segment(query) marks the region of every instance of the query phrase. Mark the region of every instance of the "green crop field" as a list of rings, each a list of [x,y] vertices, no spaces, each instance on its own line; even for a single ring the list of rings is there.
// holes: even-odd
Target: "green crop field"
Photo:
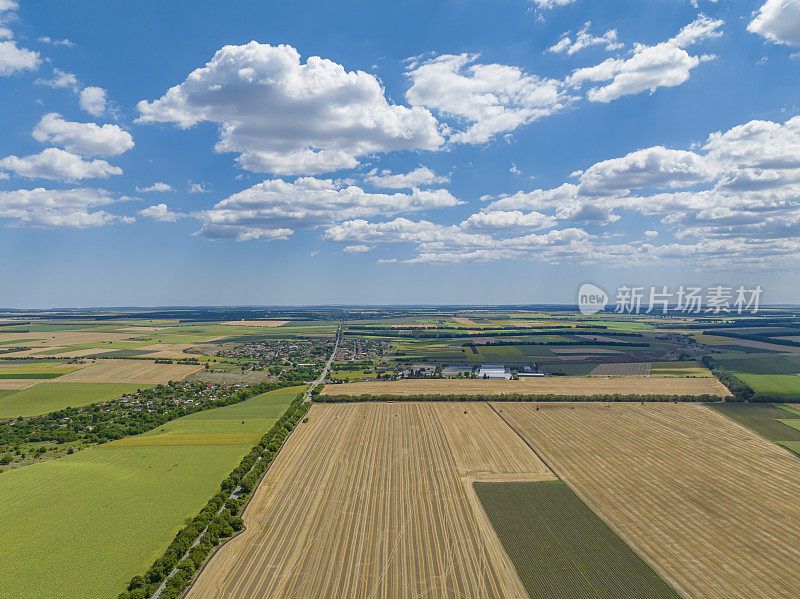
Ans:
[[[84,367],[83,365],[69,366],[65,362],[51,361],[37,361],[32,363],[6,362],[0,364],[0,373],[5,374],[23,374],[46,373],[57,373],[64,374],[78,370]]]
[[[373,377],[377,375],[376,371],[372,370],[337,370],[330,373],[331,378],[341,380],[347,380],[358,379],[366,377]]]
[[[530,596],[535,597],[604,598],[678,598],[677,594],[561,481],[538,482],[474,483],[474,487],[488,516]]]
[[[800,376],[792,374],[785,375],[773,374],[756,374],[735,372],[735,375],[751,387],[757,394],[774,395],[783,395],[789,397],[800,396]]]
[[[588,319],[583,322],[594,325],[597,324],[605,326],[611,331],[637,332],[642,331],[648,331],[653,330],[654,327],[648,323],[632,321],[607,321],[602,319],[596,320],[592,319]]]
[[[38,341],[41,339],[15,339],[11,340],[0,340],[0,346],[7,345],[24,345],[33,341]]]
[[[795,418],[791,419],[779,419],[780,422],[797,430],[800,431],[800,418]]]
[[[54,379],[67,373],[31,373],[9,374],[0,372],[0,379]]]
[[[495,346],[475,346],[477,353],[473,352],[469,347],[464,350],[464,359],[470,363],[482,363],[486,364],[495,363],[502,364],[507,362],[511,363],[536,361],[536,358],[550,356],[554,355],[550,349],[542,345],[499,345]]]
[[[148,385],[117,383],[53,383],[43,382],[27,389],[15,391],[10,394],[0,398],[0,418],[41,415],[68,407],[77,407],[114,399]]]
[[[713,335],[707,335],[699,333],[691,336],[692,338],[699,343],[706,345],[735,345],[739,342],[735,338]]]
[[[52,379],[81,369],[84,366],[65,366],[64,363],[54,362],[41,362],[39,363],[29,364],[7,367],[4,363],[0,369],[0,379]]]
[[[560,372],[570,376],[584,376],[591,372],[599,363],[579,363],[557,362],[552,362],[544,365],[549,371],[556,373]]]
[[[732,371],[744,373],[761,374],[791,374],[800,373],[800,356],[779,356],[720,357],[718,360],[723,366]]]
[[[758,403],[745,403],[727,402],[721,403],[708,404],[709,407],[750,429],[771,441],[784,445],[788,442],[800,443],[800,430],[793,426],[787,425],[788,420],[795,420],[791,417],[796,417],[796,422],[800,424],[800,412],[782,404]]]
[[[236,434],[256,437],[267,430],[303,387],[294,387],[268,393],[235,405],[190,415],[173,421],[148,434],[152,445],[115,446],[108,444],[87,449],[69,456],[0,473],[0,503],[3,507],[3,541],[0,545],[0,562],[4,576],[0,576],[0,597],[19,599],[39,599],[43,597],[112,598],[122,591],[131,577],[144,571],[164,550],[187,518],[193,516],[217,490],[220,482],[236,465],[253,444],[216,444],[216,436]],[[192,438],[187,445],[176,445],[166,441],[184,435]]]
[[[58,347],[37,352],[35,355],[48,356],[64,353],[88,349],[98,349],[102,350],[119,349],[134,349],[148,342],[138,341],[131,342],[125,341],[113,342],[87,343],[70,345],[62,347]]]
[[[708,378],[713,376],[709,369],[705,367],[702,363],[694,361],[681,361],[679,362],[653,362],[651,366],[651,371],[650,376],[655,377],[703,377]]]
[[[799,456],[800,456],[800,442],[782,442],[781,445],[785,447],[791,451]]]

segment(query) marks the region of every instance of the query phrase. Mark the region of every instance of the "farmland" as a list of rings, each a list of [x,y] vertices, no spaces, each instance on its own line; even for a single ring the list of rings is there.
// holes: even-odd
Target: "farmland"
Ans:
[[[12,379],[0,378],[0,390],[14,390],[25,389],[37,384],[39,381],[36,379]]]
[[[47,361],[28,364],[0,363],[0,378],[6,378],[10,379],[39,378],[45,379],[50,378],[56,378],[61,376],[81,369],[83,365],[73,363],[57,362],[45,362]]]
[[[250,448],[252,436],[265,431],[300,390],[289,388],[261,395],[245,402],[176,419],[147,434],[152,444],[100,445],[67,456],[3,473],[0,497],[4,512],[4,532],[0,555],[4,570],[15,575],[0,577],[0,596],[18,599],[49,597],[111,597],[122,591],[130,578],[144,570],[162,552],[187,517],[195,513],[217,489],[220,482]],[[219,435],[234,435],[241,435],[242,444],[219,443]],[[190,443],[180,444],[188,435]]]
[[[701,363],[694,361],[678,361],[674,362],[653,362],[650,375],[654,377],[712,377],[711,371]]]
[[[785,396],[790,399],[800,397],[800,376],[793,374],[765,374],[735,373],[737,377],[750,386],[757,394]]]
[[[162,384],[172,380],[180,381],[201,368],[199,365],[159,364],[146,360],[113,360],[108,359],[95,361],[86,367],[60,378],[59,382],[82,383],[107,382],[144,384]]]
[[[480,500],[531,597],[567,597],[577,599],[601,597],[605,599],[678,598],[677,594],[640,558],[623,542],[562,482],[523,482],[475,483],[475,489]]]
[[[513,394],[553,394],[576,395],[611,394],[639,394],[702,395],[728,396],[729,392],[714,378],[678,378],[610,377],[606,378],[594,377],[538,377],[521,379],[517,381],[491,380],[423,379],[402,380],[387,382],[357,382],[326,386],[322,393],[329,396],[344,395],[380,394],[399,395],[440,395],[453,394],[476,395]]]
[[[20,416],[31,416],[43,414],[69,407],[78,407],[113,399],[136,390],[140,386],[135,384],[113,383],[71,383],[41,382],[35,386],[13,392],[0,398],[0,418],[8,418]]]
[[[593,404],[495,404],[509,423],[532,444],[555,473],[570,486],[581,499],[683,596],[711,598],[795,597],[800,584],[800,555],[793,549],[800,545],[800,506],[795,499],[800,493],[800,462],[788,452],[702,406],[690,404]]]
[[[303,382],[318,377],[342,329],[330,379],[387,378],[329,385],[279,453],[242,516],[247,528],[217,551],[199,575],[188,597],[392,597],[425,596],[518,597],[536,596],[667,597],[674,591],[685,597],[789,596],[785,589],[800,586],[800,565],[790,549],[800,545],[798,462],[784,447],[800,453],[800,413],[772,403],[645,404],[626,396],[682,396],[683,401],[730,395],[699,359],[707,354],[756,387],[800,385],[798,348],[768,341],[800,332],[800,326],[735,326],[734,318],[649,317],[603,314],[587,317],[565,310],[334,307],[322,309],[186,309],[153,314],[31,315],[0,323],[0,408],[0,419],[78,406],[71,414],[1,422],[7,434],[0,458],[12,458],[0,475],[5,537],[0,560],[13,576],[0,576],[0,596],[71,597],[113,597],[160,555],[176,531],[218,489],[218,484],[296,395],[294,389],[168,421],[215,398],[221,402],[248,384]],[[518,380],[475,379],[478,364],[504,364]],[[500,395],[561,395],[559,404],[499,402]],[[324,403],[341,395],[394,395],[395,402]],[[595,395],[616,395],[613,402],[583,404]],[[725,337],[727,331],[761,339]],[[147,389],[172,379],[182,383]],[[141,393],[109,402],[139,388]],[[442,401],[459,395],[463,402]]]
[[[471,481],[491,479],[554,480],[553,476],[537,457],[486,404],[379,404],[314,405],[309,413],[309,422],[298,426],[256,492],[243,517],[247,528],[214,556],[186,596],[190,597],[299,597],[312,598],[373,596],[405,598],[411,596],[528,597],[471,488]]]
[[[638,363],[620,363],[600,364],[593,368],[588,374],[591,376],[646,376],[650,375],[652,365],[648,362],[640,362]]]
[[[729,403],[714,404],[711,408],[754,431],[769,440],[783,445],[800,442],[800,430],[788,425],[789,420],[796,419],[800,423],[800,410],[794,409],[783,404],[755,403],[746,403],[733,402]]]
[[[759,374],[793,374],[800,373],[800,357],[796,356],[780,356],[773,356],[721,357],[718,360],[728,369],[735,372]]]

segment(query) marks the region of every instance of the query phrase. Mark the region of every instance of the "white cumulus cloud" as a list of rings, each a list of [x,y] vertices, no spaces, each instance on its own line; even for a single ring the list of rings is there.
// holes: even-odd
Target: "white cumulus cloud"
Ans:
[[[156,205],[152,205],[139,211],[140,216],[146,219],[161,222],[174,222],[186,216],[182,213],[171,211],[165,203],[161,203]]]
[[[67,88],[77,93],[79,86],[78,79],[74,73],[63,71],[57,68],[54,68],[52,78],[50,79],[44,79],[40,78],[35,81],[36,84],[56,88]]]
[[[5,40],[0,42],[0,76],[9,76],[17,74],[26,70],[35,70],[39,65],[41,61],[38,52],[19,47],[14,40]]]
[[[122,169],[102,160],[85,160],[78,155],[56,148],[48,148],[37,154],[21,157],[13,155],[0,159],[0,171],[12,172],[18,176],[32,179],[36,178],[71,181],[89,178],[105,178],[109,176],[122,174]]]
[[[185,129],[203,121],[220,125],[220,138],[215,147],[216,151],[239,153],[237,163],[247,170],[280,174],[317,174],[357,166],[360,157],[368,154],[401,150],[436,150],[442,143],[437,122],[427,109],[389,104],[379,81],[372,75],[362,71],[349,71],[333,61],[313,56],[302,63],[298,51],[287,45],[273,46],[254,42],[240,46],[224,46],[205,66],[194,70],[184,82],[169,89],[162,97],[151,102],[142,101],[138,104],[139,122],[174,123]]]
[[[0,77],[4,77],[18,74],[24,71],[37,69],[41,61],[39,53],[28,49],[19,47],[14,39],[13,31],[3,25],[12,18],[14,13],[18,8],[18,3],[11,0],[0,0]]]
[[[623,157],[599,162],[586,169],[580,176],[579,193],[583,195],[618,195],[627,194],[629,190],[654,187],[665,187],[684,186],[715,178],[716,171],[704,157],[690,151],[668,149],[660,146],[649,148],[632,152]]]
[[[159,192],[165,192],[174,191],[171,185],[161,182],[156,182],[151,185],[146,187],[135,187],[136,191],[140,193]]]
[[[571,85],[579,86],[587,82],[608,82],[603,85],[590,88],[587,93],[587,97],[590,101],[601,102],[609,102],[623,96],[648,91],[652,92],[661,87],[671,87],[680,85],[689,79],[691,70],[698,66],[702,61],[712,59],[708,55],[698,56],[689,54],[684,48],[700,41],[721,36],[722,20],[714,20],[701,15],[698,19],[683,28],[674,38],[653,46],[636,44],[631,56],[627,58],[610,58],[595,66],[577,69],[567,80]]]
[[[108,102],[106,90],[100,87],[90,86],[85,88],[80,92],[79,99],[79,107],[94,116],[101,116],[106,110]]]
[[[563,84],[559,81],[526,73],[518,67],[500,64],[475,64],[480,55],[463,53],[458,55],[443,55],[420,62],[414,60],[408,65],[407,74],[412,84],[405,95],[411,105],[433,109],[443,117],[452,119],[449,141],[464,143],[484,143],[500,133],[508,132],[564,108],[572,98],[563,92]]]
[[[202,214],[204,222],[201,234],[211,238],[234,238],[238,240],[256,239],[261,237],[280,238],[288,236],[297,228],[311,228],[353,218],[450,207],[462,203],[445,190],[413,190],[410,194],[397,193],[389,194],[369,193],[356,186],[338,186],[333,180],[302,177],[291,183],[280,179],[267,180],[223,200]]]
[[[370,251],[374,249],[374,246],[370,246],[361,244],[357,245],[349,245],[343,248],[343,252],[352,254],[365,253]]]
[[[212,189],[211,185],[205,182],[196,183],[191,181],[187,182],[187,192],[191,194],[195,194],[210,193]]]
[[[465,230],[478,232],[485,231],[490,232],[532,230],[555,226],[556,222],[555,218],[539,212],[524,213],[518,210],[512,211],[497,211],[481,212],[471,215],[459,225]]]
[[[607,51],[617,50],[625,46],[617,40],[618,32],[614,29],[607,30],[602,36],[597,36],[588,32],[592,22],[586,22],[584,26],[576,35],[574,39],[567,33],[563,34],[561,39],[547,50],[552,53],[565,53],[570,56],[585,48],[596,45],[603,45]]]
[[[8,191],[0,191],[0,219],[13,226],[46,227],[62,227],[83,228],[100,226],[118,222],[132,222],[131,217],[121,217],[95,208],[112,204],[117,201],[107,192],[101,189],[85,189],[53,190],[42,188]]]
[[[38,141],[58,145],[71,152],[87,156],[116,156],[129,150],[135,146],[132,135],[118,126],[110,124],[98,125],[94,123],[85,123],[66,121],[59,113],[50,113],[43,116],[32,132],[32,136]]]
[[[747,27],[748,31],[758,34],[775,43],[800,47],[800,0],[767,0]]]
[[[394,173],[389,170],[385,170],[379,171],[375,168],[363,178],[377,187],[396,189],[407,189],[438,184],[444,184],[449,182],[449,177],[436,175],[433,171],[424,166],[421,166],[407,173]]]

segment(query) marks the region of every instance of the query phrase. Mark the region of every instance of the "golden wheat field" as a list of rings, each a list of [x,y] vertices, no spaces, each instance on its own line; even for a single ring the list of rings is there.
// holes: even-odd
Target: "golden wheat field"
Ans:
[[[496,409],[537,451],[552,470],[574,490],[584,502],[683,596],[702,598],[797,598],[800,587],[800,459],[700,404],[545,404],[495,403]]]
[[[472,489],[472,480],[554,480],[552,473],[487,404],[411,403],[315,404],[309,413],[309,422],[300,425],[285,444],[244,514],[245,531],[222,548],[207,565],[186,597],[195,598],[359,598],[460,597],[503,598],[528,597]]]
[[[52,381],[58,383],[81,383],[102,382],[107,383],[162,384],[171,381],[179,381],[185,378],[190,374],[202,368],[200,365],[158,364],[149,360],[123,360],[101,359],[95,361],[88,366],[78,371],[61,376]]]
[[[714,378],[687,378],[601,377],[584,377],[554,376],[549,377],[523,378],[519,380],[445,379],[410,379],[395,381],[371,381],[328,385],[322,390],[322,395],[355,395],[370,394],[413,395],[417,394],[432,395],[458,394],[473,395],[518,394],[548,394],[573,395],[616,394],[716,395],[721,397],[729,396],[731,392]]]
[[[272,328],[279,327],[288,323],[290,321],[282,320],[243,320],[239,321],[230,321],[222,322],[219,324],[237,326],[260,327]]]

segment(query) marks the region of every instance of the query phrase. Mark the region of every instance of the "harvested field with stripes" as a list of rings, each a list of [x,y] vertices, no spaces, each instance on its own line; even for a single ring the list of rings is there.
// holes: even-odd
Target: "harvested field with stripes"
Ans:
[[[242,320],[240,321],[229,321],[219,323],[224,325],[239,326],[260,327],[273,328],[282,326],[290,322],[285,320]]]
[[[533,446],[551,468],[601,518],[683,596],[721,599],[761,597],[795,599],[800,588],[800,502],[800,460],[785,450],[703,406],[695,404],[555,404],[496,403],[494,408]]]
[[[42,381],[35,379],[10,379],[0,378],[0,390],[19,390],[31,387]]]
[[[650,376],[651,362],[639,362],[637,363],[617,363],[601,364],[595,367],[589,374],[589,376]]]
[[[722,397],[729,396],[731,392],[714,378],[662,378],[584,377],[552,376],[524,378],[519,380],[447,379],[410,379],[394,381],[373,381],[326,385],[322,392],[323,395],[360,395],[365,394],[414,395],[418,394],[431,395],[461,394],[466,395],[525,394],[591,395],[596,394],[625,394],[714,395]]]
[[[122,360],[104,359],[95,361],[87,367],[80,370],[60,377],[53,381],[59,383],[94,382],[117,383],[152,384],[164,384],[171,380],[178,381],[182,380],[194,372],[201,369],[201,365],[160,364],[147,360]]]
[[[407,403],[316,404],[309,413],[309,422],[300,424],[279,454],[244,514],[246,530],[220,549],[188,592],[188,598],[324,598],[379,597],[383,598],[438,597],[524,598],[528,596],[472,488],[474,480],[555,480],[554,476],[523,441],[487,404]]]

